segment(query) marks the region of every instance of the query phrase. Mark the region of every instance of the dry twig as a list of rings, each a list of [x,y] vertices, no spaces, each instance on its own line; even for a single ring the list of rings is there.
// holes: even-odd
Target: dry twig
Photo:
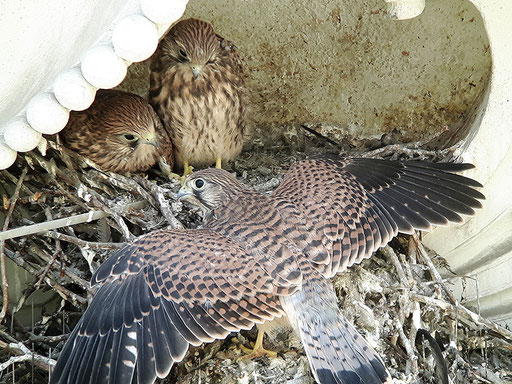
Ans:
[[[56,361],[52,359],[35,353],[29,349],[22,343],[5,343],[0,340],[0,348],[6,349],[17,355],[12,357],[7,361],[0,364],[0,372],[1,372],[8,368],[12,364],[26,361],[30,361],[39,367],[47,371],[56,364]]]
[[[5,240],[0,241],[0,264],[2,285],[3,304],[2,309],[0,312],[0,325],[5,317],[7,312],[8,304],[8,284],[6,271],[5,254]],[[17,182],[15,191],[10,201],[10,205],[3,226],[2,232],[7,231],[11,217],[14,211],[15,206],[20,193],[20,190],[28,170],[25,166]]]

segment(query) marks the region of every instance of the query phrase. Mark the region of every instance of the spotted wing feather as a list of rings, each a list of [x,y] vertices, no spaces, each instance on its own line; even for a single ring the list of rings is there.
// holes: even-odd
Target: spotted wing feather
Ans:
[[[279,288],[276,283],[255,260],[247,250],[231,239],[209,230],[159,231],[144,237],[116,252],[102,265],[92,278],[92,285],[99,288],[90,306],[74,329],[61,353],[50,383],[129,383],[134,377],[138,383],[152,383],[158,377],[165,377],[174,363],[182,360],[189,346],[224,338],[231,332],[251,328],[253,324],[280,317],[283,313],[279,300],[275,293]]]
[[[295,164],[273,195],[273,202],[288,222],[288,232],[286,236],[303,248],[310,261],[325,276],[330,276],[368,257],[377,249],[387,244],[398,232],[411,233],[415,230],[431,230],[434,225],[446,225],[450,222],[462,222],[461,214],[474,216],[474,209],[482,207],[480,201],[485,197],[474,188],[482,187],[477,181],[452,173],[472,168],[470,164],[431,163],[412,161],[406,162],[359,158],[307,160]]]

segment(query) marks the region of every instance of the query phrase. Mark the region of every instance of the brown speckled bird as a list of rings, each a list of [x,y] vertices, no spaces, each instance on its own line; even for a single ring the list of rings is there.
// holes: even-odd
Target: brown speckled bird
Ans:
[[[90,108],[84,111],[70,113],[70,119],[63,131],[59,134],[65,145],[91,160],[104,170],[120,173],[126,173],[146,171],[158,162],[166,173],[170,173],[173,163],[173,153],[172,144],[159,118],[147,101],[137,95],[121,91],[111,90],[99,90],[93,103]]]
[[[92,277],[92,285],[99,288],[92,303],[75,328],[61,353],[52,377],[51,383],[129,383],[134,377],[137,383],[149,383],[168,374],[173,364],[182,360],[189,346],[224,338],[230,333],[285,316],[301,339],[316,381],[322,384],[367,384],[390,383],[391,379],[381,359],[342,314],[329,278],[368,257],[399,233],[413,233],[414,229],[429,230],[434,226],[463,221],[459,214],[473,215],[485,197],[473,188],[482,186],[474,180],[451,173],[472,168],[469,164],[440,164],[348,158],[335,160],[307,160],[295,164],[272,195],[268,196],[247,188],[225,170],[209,169],[196,172],[187,178],[178,196],[200,207],[206,212],[204,228],[191,230],[163,230],[145,236],[113,254]]]
[[[190,173],[189,164],[193,166],[206,166],[216,163],[217,168],[221,168],[221,161],[233,160],[241,151],[245,133],[244,110],[244,87],[241,62],[235,47],[231,42],[217,35],[209,23],[195,19],[186,19],[173,26],[161,41],[151,63],[150,90],[149,99],[161,119],[175,146],[175,157],[177,166],[184,168],[185,174]]]

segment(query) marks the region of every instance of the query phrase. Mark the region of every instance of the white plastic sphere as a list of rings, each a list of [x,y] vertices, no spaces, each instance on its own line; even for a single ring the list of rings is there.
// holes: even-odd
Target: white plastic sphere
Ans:
[[[425,0],[385,0],[387,4],[387,8],[388,14],[390,18],[395,19],[402,20],[411,19],[420,15],[423,11],[425,7]]]
[[[145,17],[141,15],[130,15],[117,22],[113,30],[112,41],[115,51],[117,55],[126,60],[133,62],[143,61],[152,55],[156,50],[158,43],[158,33],[154,23],[149,20]]]
[[[81,59],[81,66],[82,74],[89,83],[98,88],[112,88],[120,84],[126,75],[127,73],[127,65],[115,52],[112,46],[108,44],[100,44],[88,49]]]
[[[60,74],[55,81],[53,89],[55,96],[59,103],[66,108],[77,111],[81,111],[87,109],[93,102],[95,97],[96,89],[88,82],[86,80],[82,74],[80,68],[76,67]]]
[[[40,132],[34,130],[23,117],[17,117],[8,122],[3,132],[4,141],[12,149],[19,152],[26,152],[35,148],[39,143],[42,137]]]
[[[6,169],[12,165],[15,161],[17,156],[17,152],[2,142],[0,142],[0,169]]]
[[[44,134],[54,134],[62,130],[67,124],[69,117],[69,110],[60,104],[52,93],[44,92],[33,97],[28,104],[26,113],[28,122],[32,128]]]
[[[183,14],[186,8],[188,0],[141,0],[141,5],[142,11],[146,17],[155,23],[160,24],[166,24],[171,23],[179,19]]]

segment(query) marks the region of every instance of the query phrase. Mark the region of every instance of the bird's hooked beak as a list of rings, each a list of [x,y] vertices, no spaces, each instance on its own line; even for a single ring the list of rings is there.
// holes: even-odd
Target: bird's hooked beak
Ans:
[[[154,134],[151,134],[151,135],[145,138],[142,142],[143,144],[155,146],[153,147],[158,148],[160,147],[160,145],[157,139]]]
[[[188,197],[193,196],[194,196],[192,189],[186,184],[184,184],[180,189],[178,192],[177,196],[178,200],[186,200]]]
[[[194,79],[197,79],[201,73],[202,67],[201,65],[192,65],[191,67]]]
[[[159,148],[160,146],[157,140],[155,139],[152,140],[147,142],[146,144],[154,146],[155,148]]]
[[[203,204],[196,196],[191,187],[187,184],[188,178],[184,181],[184,185],[180,189],[177,194],[178,200],[182,201],[186,201],[190,204],[198,208],[200,212],[202,212],[203,217],[211,210]]]

